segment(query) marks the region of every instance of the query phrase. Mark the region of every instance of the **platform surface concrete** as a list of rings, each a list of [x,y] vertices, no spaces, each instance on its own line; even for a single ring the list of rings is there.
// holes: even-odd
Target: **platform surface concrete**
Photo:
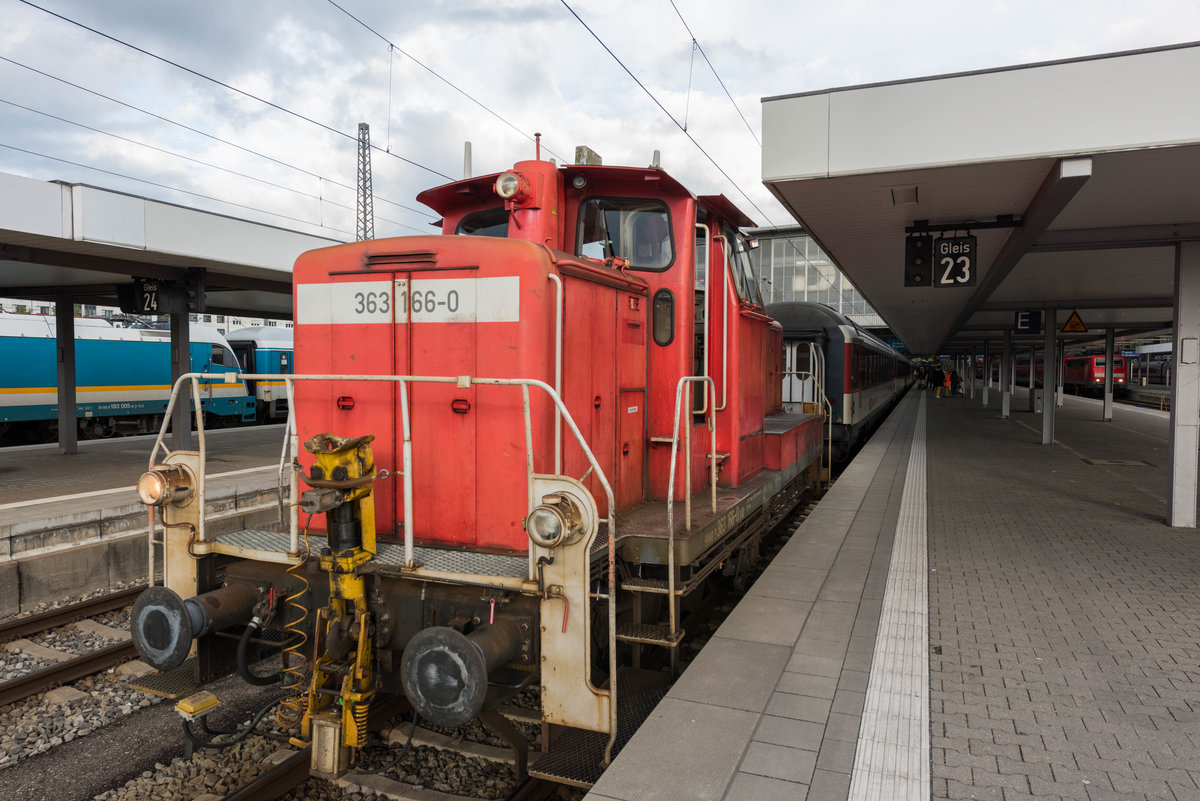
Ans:
[[[1168,417],[1156,411],[1117,406],[1112,421],[1102,423],[1100,402],[1069,397],[1057,412],[1055,444],[1041,446],[1041,420],[1018,390],[1008,419],[1000,417],[1000,395],[993,386],[985,408],[980,396],[935,399],[932,393],[911,393],[801,528],[589,794],[588,799],[906,799],[1200,801],[1200,532],[1166,526]],[[880,684],[880,654],[896,644],[878,636],[893,539],[920,400],[924,400],[928,616],[927,653],[928,708],[910,715],[893,712],[885,724],[928,742],[926,793],[888,793],[889,774],[850,786],[866,755],[864,701]]]
[[[138,499],[133,485],[147,468],[155,437],[144,436],[81,442],[78,454],[62,455],[55,444],[0,448],[0,617],[99,589],[144,580],[148,568],[147,509]],[[205,495],[210,513],[218,516],[217,528],[261,525],[278,518],[276,491],[283,425],[213,431],[207,433],[208,478]]]

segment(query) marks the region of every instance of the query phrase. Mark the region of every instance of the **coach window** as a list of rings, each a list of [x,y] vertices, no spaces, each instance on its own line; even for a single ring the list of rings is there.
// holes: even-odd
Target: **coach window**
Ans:
[[[509,213],[505,208],[494,208],[470,213],[464,216],[457,226],[455,233],[459,235],[469,235],[495,237],[502,238],[507,237]]]
[[[653,337],[656,344],[660,346],[666,346],[672,344],[674,337],[674,330],[675,306],[673,293],[669,290],[664,288],[657,291],[653,299]]]
[[[280,373],[285,374],[290,374],[292,371],[290,363],[291,358],[291,354],[283,351],[280,355]]]
[[[669,210],[661,201],[629,198],[589,198],[580,205],[576,241],[576,255],[602,260],[614,257],[627,260],[633,269],[649,271],[664,271],[673,264],[675,252]]]

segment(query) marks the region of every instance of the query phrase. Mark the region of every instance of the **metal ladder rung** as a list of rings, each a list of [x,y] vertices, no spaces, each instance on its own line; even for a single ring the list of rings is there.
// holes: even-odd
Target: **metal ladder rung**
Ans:
[[[654,579],[631,577],[621,581],[621,589],[632,592],[639,592],[655,594],[668,594],[668,582],[664,579]],[[677,595],[683,595],[681,588],[677,585],[676,590]]]
[[[638,623],[620,624],[617,628],[616,639],[620,641],[672,647],[677,646],[681,641],[684,635],[683,628],[677,630],[674,637],[671,636],[670,628],[666,625]]]

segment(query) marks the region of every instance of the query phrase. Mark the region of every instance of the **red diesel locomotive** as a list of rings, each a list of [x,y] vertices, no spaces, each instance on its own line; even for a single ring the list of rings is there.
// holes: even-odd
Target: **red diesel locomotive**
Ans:
[[[138,484],[144,500],[162,507],[164,583],[145,592],[133,614],[134,639],[145,658],[165,670],[196,654],[202,681],[235,667],[252,680],[248,654],[264,628],[289,637],[281,683],[291,692],[277,716],[313,747],[314,770],[339,774],[365,742],[368,713],[390,696],[404,695],[424,719],[451,727],[479,717],[512,742],[523,770],[524,745],[492,710],[522,686],[540,687],[542,721],[558,726],[533,774],[587,786],[648,710],[646,671],[633,669],[660,645],[674,667],[686,612],[710,576],[753,562],[761,536],[804,488],[820,482],[823,418],[816,407],[783,412],[781,327],[766,316],[740,228],[752,224],[725,196],[694,196],[662,170],[531,161],[502,174],[467,179],[424,192],[418,198],[442,215],[441,234],[359,242],[305,253],[295,264],[295,376],[288,376],[292,520],[277,529],[208,533],[202,510],[204,452],[168,454]]]

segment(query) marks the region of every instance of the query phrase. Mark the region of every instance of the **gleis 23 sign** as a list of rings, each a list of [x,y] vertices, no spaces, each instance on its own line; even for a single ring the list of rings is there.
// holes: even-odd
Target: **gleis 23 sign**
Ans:
[[[933,241],[933,283],[935,287],[975,286],[977,278],[977,240],[974,235],[954,237],[939,237]]]

